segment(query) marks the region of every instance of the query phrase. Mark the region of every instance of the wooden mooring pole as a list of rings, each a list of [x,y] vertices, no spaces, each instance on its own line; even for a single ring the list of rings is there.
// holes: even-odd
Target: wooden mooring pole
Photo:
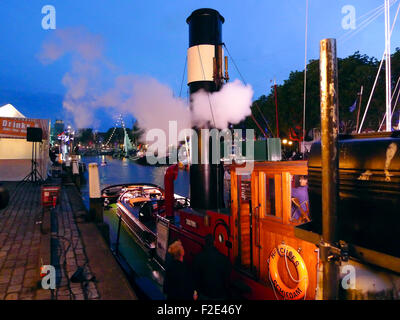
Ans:
[[[321,260],[323,264],[323,300],[333,300],[338,298],[338,263],[332,257],[331,252],[331,247],[336,241],[337,206],[338,194],[338,165],[339,161],[338,136],[339,121],[338,106],[338,77],[336,39],[323,39],[320,43],[320,86],[321,108],[321,136],[322,170],[322,241],[320,246]]]

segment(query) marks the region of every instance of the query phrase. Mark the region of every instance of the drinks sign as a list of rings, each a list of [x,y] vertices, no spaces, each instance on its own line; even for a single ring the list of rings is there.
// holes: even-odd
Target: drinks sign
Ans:
[[[40,119],[16,118],[10,118],[0,117],[0,137],[7,138],[19,138],[23,139],[26,138],[27,132],[27,128],[29,127],[42,128],[43,132],[43,139],[47,139],[48,124],[48,120]]]

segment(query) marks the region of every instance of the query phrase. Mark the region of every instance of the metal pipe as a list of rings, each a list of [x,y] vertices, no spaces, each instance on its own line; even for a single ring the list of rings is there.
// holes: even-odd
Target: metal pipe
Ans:
[[[122,217],[123,216],[119,215],[118,228],[117,232],[116,249],[116,256],[119,256],[119,249],[120,235],[121,223]]]
[[[179,170],[177,164],[176,164],[169,167],[168,168],[164,176],[165,201],[165,207],[166,217],[173,217],[174,215],[174,180],[176,180],[178,175]]]
[[[322,175],[322,236],[325,249],[329,250],[331,244],[336,241],[337,201],[338,197],[338,157],[339,153],[338,146],[338,125],[339,121],[338,104],[338,74],[336,48],[336,39],[323,39],[320,43],[320,86],[321,108],[321,131]],[[323,282],[323,298],[327,300],[336,299],[338,291],[338,269],[334,260],[329,258],[329,254],[321,256],[324,265]]]

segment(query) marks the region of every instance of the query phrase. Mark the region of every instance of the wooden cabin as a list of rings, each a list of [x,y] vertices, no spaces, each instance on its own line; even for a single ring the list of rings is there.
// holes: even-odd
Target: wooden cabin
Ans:
[[[316,299],[318,259],[319,253],[317,248],[314,244],[296,238],[294,228],[300,222],[292,221],[291,217],[294,204],[292,200],[291,191],[300,175],[307,175],[307,161],[287,161],[283,162],[255,162],[253,171],[243,175],[243,169],[238,166],[230,166],[231,180],[230,187],[232,256],[231,260],[236,269],[235,280],[243,288],[249,288],[244,296],[250,299],[283,299],[272,285],[269,273],[269,258],[273,250],[282,243],[292,247],[299,252],[305,263],[309,279],[309,283],[305,299]],[[278,260],[278,271],[284,283],[290,288],[296,287],[297,283],[290,278],[299,279],[294,264],[283,258]]]

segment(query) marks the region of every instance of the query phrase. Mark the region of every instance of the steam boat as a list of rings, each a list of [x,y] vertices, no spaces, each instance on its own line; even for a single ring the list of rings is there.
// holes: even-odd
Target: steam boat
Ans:
[[[399,298],[400,278],[400,253],[397,239],[399,195],[400,163],[398,152],[400,140],[397,132],[371,135],[341,136],[331,144],[322,138],[330,146],[338,145],[332,154],[337,155],[337,174],[323,175],[335,166],[327,163],[327,152],[320,143],[313,144],[309,161],[248,161],[252,166],[233,164],[224,166],[220,163],[190,164],[190,200],[174,194],[174,182],[178,174],[178,165],[172,165],[166,171],[163,189],[155,185],[139,184],[112,186],[102,190],[106,207],[120,217],[145,252],[148,260],[154,260],[164,269],[168,245],[179,238],[185,249],[185,261],[190,265],[205,243],[206,235],[213,234],[215,247],[231,261],[233,268],[231,276],[231,297],[247,299],[325,299]],[[210,92],[219,91],[225,78],[222,74],[222,26],[224,19],[216,10],[201,9],[193,12],[189,18],[188,83],[191,95],[201,89]],[[343,267],[357,270],[357,287],[340,287]],[[303,176],[308,176],[309,203],[305,206],[294,195]],[[224,200],[224,170],[230,170],[229,201]],[[209,140],[199,141],[199,158],[210,150]],[[322,127],[328,121],[336,121],[322,116]],[[301,213],[299,218],[294,217],[295,210]],[[324,43],[321,48],[329,47],[330,42]],[[337,206],[332,212],[325,208]]]

